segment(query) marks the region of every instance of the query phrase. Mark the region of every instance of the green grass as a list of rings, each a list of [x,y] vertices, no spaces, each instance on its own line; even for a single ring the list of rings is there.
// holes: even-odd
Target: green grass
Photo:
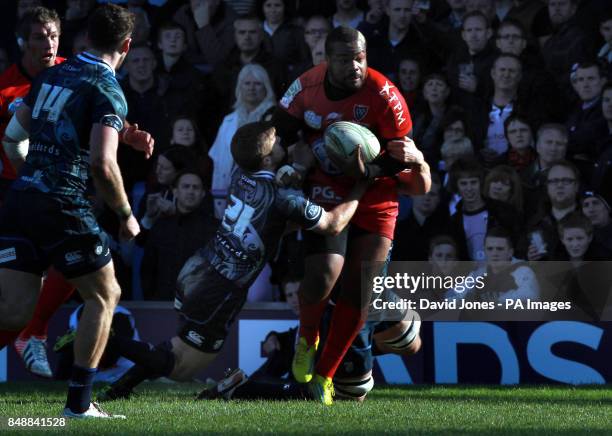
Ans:
[[[437,435],[478,434],[482,435],[499,434],[612,435],[612,387],[547,387],[449,386],[377,387],[363,404],[339,402],[328,408],[318,404],[304,401],[281,402],[269,401],[194,401],[194,395],[200,388],[195,385],[172,385],[152,383],[143,385],[137,396],[130,400],[105,403],[104,409],[129,416],[126,421],[69,421],[65,427],[45,430],[63,434],[249,434],[261,433],[276,434],[433,434]],[[63,406],[66,383],[8,383],[0,385],[0,434],[6,434],[8,417],[56,417]],[[31,428],[21,433],[33,433]]]

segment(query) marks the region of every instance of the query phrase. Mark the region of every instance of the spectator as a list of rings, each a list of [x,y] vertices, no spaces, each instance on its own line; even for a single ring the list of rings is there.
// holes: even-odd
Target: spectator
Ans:
[[[414,261],[425,260],[427,257],[430,241],[435,236],[443,229],[448,228],[449,220],[448,208],[441,200],[441,180],[434,172],[432,176],[432,183],[430,191],[426,194],[414,197],[411,211],[407,218],[398,221],[395,230],[394,245],[392,251],[392,260],[401,261]]]
[[[612,81],[612,14],[607,14],[599,17],[599,31],[605,42],[599,51],[597,55],[599,63],[605,67],[605,75],[608,81]]]
[[[523,29],[526,29],[525,36],[529,42],[534,36],[531,31],[532,30],[537,17],[545,11],[546,7],[545,3],[540,0],[513,0],[512,6],[503,20],[509,20],[507,19],[515,20],[520,23]]]
[[[380,32],[380,28],[384,23],[386,18],[385,11],[385,6],[386,0],[368,0],[368,9],[365,15],[365,19],[358,25],[358,29],[365,37],[368,42],[372,36]]]
[[[450,236],[444,234],[433,237],[430,242],[428,256],[428,260],[432,268],[432,273],[440,275],[451,275],[455,268],[458,260],[458,248],[454,239]]]
[[[446,51],[450,52],[454,52],[461,47],[461,30],[466,9],[465,6],[466,0],[445,0],[449,8],[446,15],[442,16],[436,20],[433,24],[436,29],[438,34],[443,38]]]
[[[179,272],[186,260],[213,237],[217,224],[213,216],[213,210],[211,196],[207,194],[203,187],[201,177],[196,173],[186,170],[176,177],[173,190],[176,206],[176,213],[159,219],[152,227],[145,247],[141,270],[141,279],[145,298],[151,300],[173,300],[176,287],[176,280]]]
[[[541,46],[542,55],[546,66],[549,71],[553,75],[558,86],[565,94],[567,99],[571,101],[570,82],[570,73],[572,65],[578,62],[583,62],[594,57],[594,49],[583,30],[577,24],[575,18],[578,0],[549,0],[548,5],[549,18],[552,25],[552,34]]]
[[[335,0],[336,7],[336,11],[332,17],[332,25],[334,28],[340,26],[348,26],[356,29],[361,22],[365,20],[365,15],[363,11],[358,8],[356,0]]]
[[[135,18],[134,29],[132,33],[132,42],[135,44],[147,44],[150,42],[151,30],[152,26],[151,21],[147,12],[145,9],[139,6],[129,6],[128,9],[133,13]]]
[[[404,97],[408,106],[411,110],[417,106],[417,102],[421,101],[420,91],[422,74],[420,64],[416,59],[410,58],[404,58],[399,61],[396,84]]]
[[[483,169],[475,160],[462,158],[457,160],[450,169],[450,187],[452,192],[459,194],[461,199],[456,208],[456,212],[451,217],[451,228],[453,238],[458,242],[460,260],[481,261],[485,259],[484,240],[488,228],[499,226],[508,230],[514,239],[518,236],[519,219],[515,210],[506,203],[491,199],[484,198],[482,194]]]
[[[584,261],[595,260],[591,248],[591,243],[593,239],[593,225],[591,221],[580,212],[577,211],[569,214],[559,221],[558,226],[559,238],[565,250],[561,259],[571,261],[574,266],[580,265]]]
[[[88,42],[87,39],[87,29],[82,29],[75,35],[72,47],[72,56],[82,52],[86,50]]]
[[[440,151],[442,161],[438,164],[441,171],[448,171],[456,160],[460,158],[473,158],[475,155],[473,146],[469,138],[464,136],[459,138],[454,138],[446,140],[442,145]]]
[[[602,113],[607,125],[607,134],[598,139],[597,143],[598,157],[592,172],[591,182],[591,186],[596,189],[602,190],[606,196],[612,196],[612,84],[608,84],[603,88],[602,99]]]
[[[496,11],[496,0],[466,0],[465,5],[466,13],[475,12],[473,11],[481,12],[487,19],[491,26],[492,30],[496,30],[498,28],[499,22]]]
[[[268,111],[276,105],[276,98],[268,74],[262,66],[255,64],[248,64],[241,69],[235,90],[235,96],[234,111],[225,117],[220,127],[215,140],[208,154],[213,161],[212,188],[212,193],[214,197],[215,216],[220,219],[225,209],[227,192],[234,162],[230,152],[231,139],[238,128],[248,123],[262,120]]]
[[[440,74],[432,74],[423,80],[423,88],[424,108],[420,111],[416,111],[413,120],[413,139],[423,153],[427,162],[435,162],[439,159],[438,140],[442,133],[441,129],[442,121],[446,114],[448,107],[447,101],[450,94],[450,87],[445,77]]]
[[[331,25],[328,19],[320,15],[313,15],[305,22],[303,35],[304,43],[303,51],[307,54],[305,59],[300,63],[302,64],[296,66],[290,76],[290,82],[292,82],[304,72],[311,68],[314,65],[312,57],[313,51],[322,43],[323,45],[327,35],[331,30]]]
[[[521,219],[524,215],[522,189],[521,180],[517,173],[512,167],[505,165],[499,165],[490,170],[485,178],[484,185],[484,194],[485,198],[501,201],[511,205]]]
[[[592,246],[594,254],[599,258],[608,260],[612,260],[612,220],[610,214],[610,204],[604,196],[599,191],[587,191],[583,193],[581,205],[582,212],[591,222],[594,228]]]
[[[257,5],[258,12],[263,20],[263,28],[268,37],[271,47],[270,51],[272,55],[281,61],[287,67],[287,72],[291,72],[295,66],[302,63],[307,54],[303,46],[303,30],[292,22],[292,17],[291,2],[288,0],[258,0]]]
[[[220,0],[190,0],[189,4],[185,4],[177,10],[173,18],[185,31],[187,38],[187,49],[186,56],[188,61],[195,64],[201,64],[208,72],[226,59],[234,45],[234,30],[233,25],[236,15],[232,8]]]
[[[170,142],[171,146],[177,147],[185,156],[184,158],[185,162],[189,162],[192,167],[197,170],[203,180],[205,190],[210,190],[212,174],[212,162],[208,155],[208,147],[206,141],[204,141],[197,125],[196,120],[188,116],[178,116],[171,122],[171,130],[172,132]]]
[[[73,51],[72,47],[78,32],[87,27],[87,21],[92,11],[96,4],[96,0],[66,0],[66,5],[67,7],[62,22],[62,36],[59,51],[60,56],[65,57],[70,57]]]
[[[533,163],[537,156],[534,146],[534,142],[532,129],[527,119],[521,115],[513,113],[508,117],[504,123],[504,133],[509,147],[508,156],[508,164],[516,170],[520,172]]]
[[[284,86],[286,76],[283,65],[264,47],[264,32],[262,22],[255,16],[237,18],[234,24],[236,46],[224,62],[214,72],[215,87],[221,99],[216,109],[228,112],[235,99],[230,90],[235,89],[239,72],[247,64],[256,63],[265,68],[272,83],[275,94],[279,95]]]

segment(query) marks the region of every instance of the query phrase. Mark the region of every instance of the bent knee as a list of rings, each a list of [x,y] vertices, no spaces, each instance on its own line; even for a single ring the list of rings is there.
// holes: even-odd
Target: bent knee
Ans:
[[[362,376],[350,378],[336,377],[333,379],[336,395],[338,399],[342,399],[359,401],[363,401],[368,393],[374,388],[374,380],[371,371]]]

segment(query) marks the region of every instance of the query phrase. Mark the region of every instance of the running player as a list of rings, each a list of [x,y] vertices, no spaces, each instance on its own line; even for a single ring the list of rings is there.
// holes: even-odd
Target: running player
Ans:
[[[412,127],[409,111],[400,92],[387,78],[367,66],[365,37],[356,30],[341,26],[331,31],[326,40],[326,62],[307,71],[292,84],[280,101],[281,108],[275,113],[275,123],[281,137],[289,145],[296,137],[295,132],[301,130],[317,161],[316,167],[306,182],[312,199],[325,205],[332,205],[343,198],[354,179],[344,175],[327,157],[322,137],[327,125],[340,120],[357,122],[370,128],[381,140],[385,152],[371,164],[352,175],[359,177],[378,178],[362,199],[350,226],[340,236],[326,237],[310,234],[305,238],[306,248],[305,268],[308,272],[300,289],[300,337],[294,358],[293,371],[296,381],[312,383],[311,390],[319,392],[319,401],[331,405],[333,388],[332,378],[346,351],[364,324],[372,290],[361,286],[362,262],[384,262],[390,249],[398,210],[397,195],[398,179],[405,185],[409,193],[422,194],[428,190],[430,182],[429,168],[421,153],[407,136]],[[315,367],[314,360],[318,343],[320,321],[330,293],[342,271],[340,293],[331,321],[329,335]],[[310,164],[305,161],[298,162],[289,172],[304,171]],[[380,274],[379,267],[374,267],[365,272],[365,278]]]
[[[122,235],[129,240],[139,233],[139,227],[128,202],[116,160],[119,133],[122,129],[127,107],[122,91],[115,77],[115,71],[123,62],[129,49],[134,22],[133,15],[126,9],[111,4],[97,9],[90,18],[88,32],[91,50],[57,66],[47,69],[36,78],[30,91],[7,126],[4,145],[8,157],[19,166],[23,164],[0,212],[0,327],[11,330],[23,328],[30,317],[40,291],[42,274],[51,264],[78,289],[85,303],[84,311],[75,342],[75,358],[64,416],[79,418],[112,418],[91,401],[92,380],[107,340],[113,312],[121,292],[115,276],[106,234],[99,228],[86,193],[90,172],[98,193],[119,216]]]
[[[368,186],[368,182],[358,182],[341,203],[328,212],[304,198],[301,192],[293,189],[279,189],[275,182],[275,172],[286,156],[273,127],[262,121],[245,125],[238,130],[232,139],[231,152],[238,167],[232,175],[227,207],[216,235],[209,243],[186,262],[178,277],[175,306],[184,321],[177,334],[169,341],[155,347],[145,343],[113,337],[119,353],[138,364],[102,394],[104,399],[111,399],[129,396],[135,386],[145,379],[166,376],[178,381],[189,381],[216,357],[223,345],[229,327],[245,302],[248,290],[267,261],[273,258],[288,219],[320,234],[339,234],[348,223],[357,208],[359,199]]]

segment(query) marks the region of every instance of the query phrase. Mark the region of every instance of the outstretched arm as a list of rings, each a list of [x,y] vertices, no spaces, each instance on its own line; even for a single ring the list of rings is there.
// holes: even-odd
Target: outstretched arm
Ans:
[[[348,224],[358,208],[359,201],[370,185],[370,182],[363,180],[357,182],[347,197],[345,197],[341,203],[336,206],[330,211],[323,211],[321,218],[315,227],[310,230],[317,233],[331,235],[338,235]]]

